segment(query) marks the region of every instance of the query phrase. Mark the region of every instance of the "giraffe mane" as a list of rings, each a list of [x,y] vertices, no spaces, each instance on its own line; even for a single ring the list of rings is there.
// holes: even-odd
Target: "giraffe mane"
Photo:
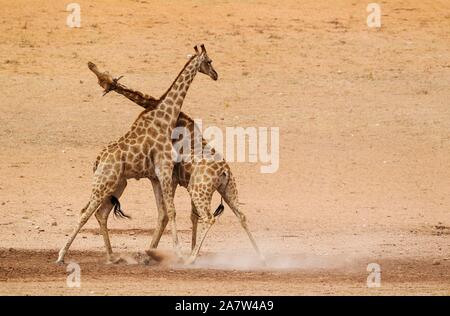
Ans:
[[[199,55],[195,54],[194,55],[189,58],[189,59],[178,74],[175,78],[171,85],[169,87],[163,95],[159,98],[158,103],[159,103],[163,100],[164,100],[168,93],[173,87],[173,86],[181,74],[191,62],[191,61]]]

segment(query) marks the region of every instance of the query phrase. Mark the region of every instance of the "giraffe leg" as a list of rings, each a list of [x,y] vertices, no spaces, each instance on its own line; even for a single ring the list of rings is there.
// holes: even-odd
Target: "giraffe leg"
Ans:
[[[198,211],[197,211],[193,202],[191,202],[191,214],[192,230],[192,234],[191,251],[193,251],[196,245],[197,239],[197,235],[198,217]]]
[[[102,203],[102,199],[92,198],[85,208],[81,210],[79,221],[77,225],[70,236],[64,247],[59,251],[59,255],[56,263],[60,263],[60,264],[64,263],[64,256],[74,240],[76,236],[80,230],[88,220],[93,213],[100,207]]]
[[[168,217],[167,212],[164,206],[162,193],[161,188],[159,181],[151,179],[152,184],[158,211],[158,222],[153,234],[152,240],[150,245],[150,249],[157,248],[158,244],[163,233],[169,221]]]
[[[193,248],[190,255],[184,263],[187,265],[194,263],[198,255],[202,245],[210,228],[211,228],[215,221],[214,217],[210,217],[212,218],[201,218],[199,219],[200,227],[200,237],[199,241]]]
[[[158,180],[150,179],[152,183],[154,193],[158,211],[158,219],[157,226],[155,229],[150,246],[149,250],[157,248],[161,237],[169,221],[166,209],[164,205],[162,192],[160,184]],[[178,184],[177,179],[172,179],[172,199],[174,195]]]
[[[201,191],[197,191],[195,194],[191,189],[190,193],[192,202],[195,206],[195,208],[198,213],[199,217],[198,221],[200,225],[200,237],[199,242],[195,244],[188,259],[185,260],[185,264],[192,264],[196,259],[203,243],[209,230],[214,223],[215,219],[210,212],[210,206],[212,195],[211,193],[201,193]]]
[[[106,199],[102,205],[95,213],[95,215],[100,227],[100,231],[103,237],[105,245],[106,251],[106,262],[111,263],[112,248],[111,245],[108,231],[107,224],[108,217],[113,207],[113,205],[110,199]],[[112,195],[119,199],[121,196],[127,185],[127,181],[123,179],[119,184],[117,189]]]
[[[111,195],[116,191],[118,183],[117,181],[110,183],[109,180],[113,176],[117,178],[116,174],[114,169],[111,169],[109,173],[102,173],[103,166],[98,166],[95,174],[94,175],[94,184],[93,186],[90,200],[86,207],[81,210],[79,220],[77,225],[70,236],[64,247],[60,250],[58,258],[57,263],[63,263],[65,255],[75,238],[78,233],[92,215],[95,212],[102,206],[107,199],[110,199]],[[116,167],[119,168],[119,165]]]
[[[246,232],[254,249],[264,264],[266,260],[260,251],[253,236],[249,230],[245,215],[239,210],[238,201],[238,197],[237,193],[236,184],[234,179],[231,175],[225,188],[219,188],[218,190],[221,195],[225,201],[229,206],[233,212],[238,218],[240,221],[241,225]]]
[[[265,263],[266,259],[265,258],[260,251],[253,236],[250,231],[247,224],[245,215],[237,208],[234,208],[230,206],[230,207],[235,215],[239,218],[241,225],[246,232],[251,242],[254,249],[260,258],[263,263]],[[229,203],[226,204],[230,205]]]
[[[183,258],[177,232],[176,219],[176,214],[173,197],[173,192],[174,188],[172,176],[173,170],[173,164],[170,159],[165,161],[167,162],[161,163],[157,175],[161,188],[165,209],[166,207],[168,217],[171,224],[171,231],[174,249],[179,259]]]

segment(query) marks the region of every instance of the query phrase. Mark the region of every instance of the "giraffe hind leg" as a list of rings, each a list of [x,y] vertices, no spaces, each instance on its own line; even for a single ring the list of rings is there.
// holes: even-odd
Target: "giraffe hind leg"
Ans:
[[[114,262],[111,257],[112,257],[112,249],[108,231],[107,224],[108,218],[110,213],[114,206],[114,201],[113,197],[118,200],[122,194],[127,184],[126,179],[119,184],[117,189],[111,197],[110,199],[106,199],[103,204],[95,213],[95,215],[99,224],[100,229],[100,233],[102,234],[104,240],[106,252],[106,262],[109,263]]]
[[[234,178],[231,176],[225,188],[219,188],[219,192],[224,200],[229,206],[233,212],[240,221],[241,225],[246,232],[253,247],[256,252],[264,264],[267,261],[260,251],[253,236],[249,230],[245,215],[239,210],[238,202],[238,198],[236,186]]]
[[[94,175],[94,183],[90,200],[86,207],[81,210],[79,220],[77,225],[70,236],[65,245],[60,251],[58,256],[57,263],[63,263],[65,254],[68,250],[79,232],[93,214],[104,205],[105,201],[109,200],[112,194],[117,190],[118,182],[113,183],[106,186],[107,177],[114,174],[113,173],[107,174],[98,172],[100,173]]]
[[[195,194],[195,188],[190,190],[191,199],[193,204],[193,209],[198,213],[193,215],[198,217],[198,224],[200,224],[200,238],[193,248],[190,255],[185,262],[186,265],[194,263],[198,255],[202,245],[210,228],[211,228],[215,221],[215,217],[210,214],[210,206],[211,202],[212,194],[211,192],[207,193],[197,192]],[[195,223],[195,239],[197,239],[197,223]],[[193,244],[194,242],[194,234],[193,236]]]
[[[88,220],[93,213],[102,205],[102,201],[97,199],[91,199],[87,206],[81,210],[80,218],[77,225],[70,236],[63,248],[59,252],[58,258],[56,262],[60,264],[64,263],[64,258],[66,253],[70,247],[78,233]]]
[[[199,216],[197,211],[196,210],[194,203],[191,200],[191,214],[192,230],[191,249],[191,251],[193,251],[196,245],[197,239],[197,229]]]

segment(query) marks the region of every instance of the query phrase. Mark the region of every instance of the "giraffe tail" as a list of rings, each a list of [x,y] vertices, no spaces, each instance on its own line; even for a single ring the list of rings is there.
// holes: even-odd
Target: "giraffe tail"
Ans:
[[[214,217],[219,217],[224,211],[223,196],[221,196],[221,200],[220,204],[217,208],[214,213],[213,212]],[[221,176],[225,178],[224,181],[225,181],[224,190],[226,190],[226,186],[227,187],[230,180],[230,176],[226,171]]]
[[[213,212],[214,217],[218,217],[222,214],[224,210],[223,200],[221,197],[221,202],[219,206],[217,208],[214,213]]]
[[[121,208],[121,205],[119,201],[115,196],[111,196],[111,203],[113,204],[113,208],[114,216],[122,219],[123,218],[131,219],[131,217],[130,216],[125,214]]]

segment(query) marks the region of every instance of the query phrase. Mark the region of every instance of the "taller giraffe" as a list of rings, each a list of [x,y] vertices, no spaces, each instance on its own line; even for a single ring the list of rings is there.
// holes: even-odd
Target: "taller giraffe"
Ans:
[[[184,141],[184,137],[191,141],[189,153],[182,152],[189,155],[191,159],[183,159],[174,166],[173,183],[185,187],[191,196],[192,206],[191,217],[192,225],[192,252],[186,263],[192,263],[196,258],[207,231],[214,222],[214,218],[223,210],[223,203],[212,215],[210,205],[212,194],[217,191],[239,219],[254,248],[264,263],[265,259],[261,253],[247,225],[246,217],[239,207],[237,186],[229,165],[220,155],[215,159],[195,159],[196,151],[196,143],[201,145],[203,153],[210,153],[215,156],[215,149],[201,136],[201,132],[193,119],[181,111],[176,126],[184,131],[182,140],[173,138],[173,145]],[[104,95],[111,91],[121,94],[144,108],[154,108],[158,103],[158,99],[130,88],[118,82],[121,77],[114,79],[108,72],[100,72],[96,65],[89,62],[88,67],[97,76],[99,85],[104,88]],[[155,193],[159,216],[148,254],[152,255],[152,249],[156,248],[167,223],[167,217],[156,192]],[[197,244],[197,226],[199,222],[202,229],[200,242]]]
[[[163,95],[154,109],[147,109],[142,112],[126,134],[103,149],[94,164],[94,175],[92,191],[88,204],[82,209],[78,223],[65,245],[60,251],[56,262],[60,263],[64,262],[64,256],[78,233],[95,211],[99,222],[102,235],[107,246],[107,253],[108,259],[112,252],[107,231],[107,215],[123,192],[127,184],[127,179],[133,178],[137,179],[144,178],[150,178],[155,191],[159,191],[162,198],[162,203],[167,211],[168,218],[172,225],[172,233],[173,245],[178,256],[181,257],[181,252],[178,240],[175,216],[175,210],[173,198],[174,186],[172,179],[174,164],[172,156],[172,131],[176,124],[186,94],[197,72],[203,73],[215,80],[219,79],[217,73],[212,66],[212,60],[208,57],[205,47],[201,45],[201,52],[195,47],[196,52],[185,65],[170,87]]]

